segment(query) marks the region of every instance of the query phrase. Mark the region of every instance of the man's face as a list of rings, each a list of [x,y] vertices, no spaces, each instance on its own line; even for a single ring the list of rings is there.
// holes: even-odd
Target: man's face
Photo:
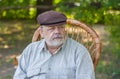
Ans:
[[[65,39],[66,34],[65,33],[65,25],[60,25],[56,26],[45,26],[41,27],[41,35],[46,41],[46,42],[49,46],[53,46],[54,47],[62,45]]]

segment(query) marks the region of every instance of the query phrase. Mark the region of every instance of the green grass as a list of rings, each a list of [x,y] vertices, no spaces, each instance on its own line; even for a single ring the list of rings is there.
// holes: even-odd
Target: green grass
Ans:
[[[37,29],[37,25],[32,21],[25,21],[27,22],[23,21],[1,21],[0,24],[0,33],[1,39],[0,37],[1,40],[0,41],[2,44],[3,45],[14,45],[17,41],[21,41],[25,42],[23,40],[27,41],[28,40],[29,42],[29,38],[30,39],[32,35],[34,30],[35,30],[36,27]],[[26,36],[26,40],[25,38]]]
[[[32,20],[18,20],[20,21],[14,20],[4,20],[0,21],[0,79],[12,79],[13,74],[11,73],[13,73],[13,69],[11,68],[15,67],[13,65],[13,59],[14,55],[17,55],[21,53],[28,43],[32,42],[31,41],[32,36],[34,31],[38,26],[36,22]],[[10,73],[10,69],[12,70]]]

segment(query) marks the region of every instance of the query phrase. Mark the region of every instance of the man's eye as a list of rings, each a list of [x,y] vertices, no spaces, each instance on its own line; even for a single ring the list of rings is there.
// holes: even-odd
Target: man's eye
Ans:
[[[62,28],[64,28],[64,26],[59,27]]]
[[[50,28],[47,30],[54,30],[54,28]]]
[[[64,28],[66,26],[62,25],[57,27],[61,28]]]

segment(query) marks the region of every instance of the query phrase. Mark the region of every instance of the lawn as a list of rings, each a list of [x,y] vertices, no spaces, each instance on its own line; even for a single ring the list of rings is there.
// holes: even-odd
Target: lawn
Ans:
[[[10,21],[5,20],[4,21],[0,21],[0,59],[1,57],[0,64],[0,79],[12,79],[12,76],[14,71],[13,60],[14,56],[15,56],[21,53],[24,48],[25,48],[27,44],[31,42],[31,39],[34,31],[38,26],[36,22],[35,24],[35,21],[30,20],[24,21],[26,20],[22,21],[23,20],[19,21],[15,21],[17,20],[12,21],[8,20]]]

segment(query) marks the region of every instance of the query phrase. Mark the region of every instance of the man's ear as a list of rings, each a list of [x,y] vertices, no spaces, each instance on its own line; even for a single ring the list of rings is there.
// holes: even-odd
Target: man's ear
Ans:
[[[41,29],[37,28],[34,33],[33,35],[32,42],[33,42],[37,41],[40,35],[40,30]]]
[[[41,38],[44,38],[43,29],[44,28],[40,27],[39,30]]]

